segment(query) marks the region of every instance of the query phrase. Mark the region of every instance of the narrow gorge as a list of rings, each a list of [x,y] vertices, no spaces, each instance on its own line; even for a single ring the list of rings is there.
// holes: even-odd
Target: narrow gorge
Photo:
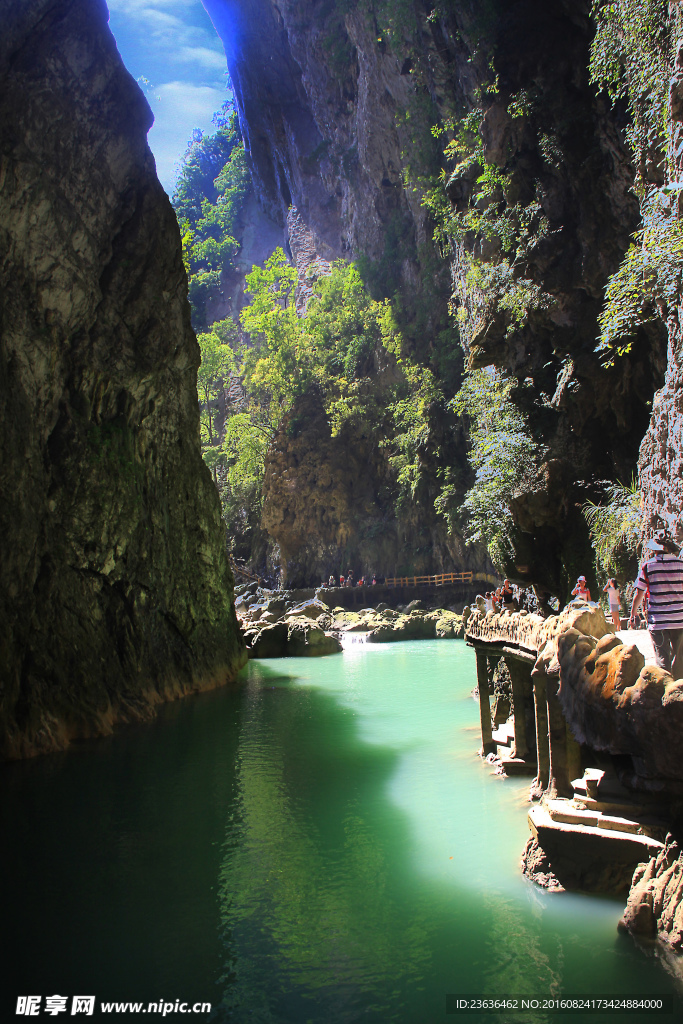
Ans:
[[[492,994],[597,993],[604,977],[680,1011],[683,943],[683,682],[659,663],[628,615],[638,569],[657,530],[683,545],[682,275],[683,255],[683,11],[672,0],[200,0],[225,51],[228,91],[209,132],[194,131],[167,195],[146,138],[155,115],[114,42],[106,0],[0,0],[0,751],[6,783],[0,829],[17,840],[3,870],[17,935],[11,969],[30,991],[35,950],[44,996],[12,995],[19,1015],[66,987],[139,1002],[135,1015],[193,998],[214,1021],[435,1020],[466,985],[454,964]],[[179,24],[183,0],[150,0],[154,24]],[[622,590],[609,624],[594,599]],[[487,591],[504,581],[516,586],[497,602]],[[553,1021],[551,1010],[513,1020]]]

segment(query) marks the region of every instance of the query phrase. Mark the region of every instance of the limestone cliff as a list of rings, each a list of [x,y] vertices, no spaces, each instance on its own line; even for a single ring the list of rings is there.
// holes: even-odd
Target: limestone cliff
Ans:
[[[265,466],[263,527],[277,543],[282,577],[293,587],[326,582],[330,574],[339,575],[352,568],[356,575],[369,574],[379,577],[429,574],[453,571],[453,567],[477,570],[488,563],[480,546],[467,549],[458,535],[448,535],[444,525],[433,514],[434,494],[420,494],[413,506],[396,511],[394,485],[383,450],[377,448],[370,436],[357,429],[344,428],[338,436],[331,437],[329,425],[320,404],[312,399],[298,410],[297,420],[287,419],[273,441]]]
[[[196,381],[199,352],[191,327],[178,229],[145,140],[152,115],[140,91],[123,66],[107,26],[107,11],[103,0],[0,0],[0,433],[2,452],[0,519],[0,726],[2,754],[8,758],[61,748],[72,739],[109,731],[113,722],[146,717],[157,702],[231,679],[244,660],[231,601],[233,583],[225,548],[217,495],[200,457]]]
[[[284,225],[304,225],[314,245],[308,261],[363,256],[370,264],[369,280],[377,287],[427,299],[433,318],[413,341],[417,360],[432,359],[439,318],[451,292],[451,308],[460,310],[461,341],[471,365],[499,365],[519,381],[515,399],[528,416],[535,441],[545,454],[539,471],[519,492],[514,500],[516,575],[564,595],[568,580],[593,562],[580,504],[600,495],[603,480],[630,478],[648,417],[648,404],[665,366],[662,334],[656,325],[641,333],[631,353],[610,370],[602,366],[594,350],[604,285],[620,262],[638,218],[630,156],[623,137],[624,113],[597,96],[588,78],[588,50],[592,32],[588,0],[522,0],[518,3],[402,3],[295,0],[204,0],[224,41],[246,145],[258,192],[269,213]],[[464,249],[490,267],[504,266],[485,238],[466,237],[449,258],[450,289],[429,291],[441,272],[431,238],[434,225],[421,201],[427,179],[438,173],[442,153],[429,128],[475,112],[486,167],[505,174],[507,194],[500,216],[531,210],[527,235],[509,279],[473,297]],[[475,207],[481,163],[463,162],[467,169],[451,175],[447,192],[455,212]],[[303,476],[296,482],[312,508],[317,497]],[[515,313],[513,304],[524,293],[525,311]],[[305,517],[297,525],[302,535],[313,527]],[[498,286],[506,288],[502,302],[491,301]],[[432,530],[426,511],[420,528]]]
[[[664,384],[654,397],[650,423],[640,449],[639,465],[645,512],[645,527],[648,531],[661,525],[660,519],[666,523],[679,543],[683,541],[683,362],[681,342],[683,338],[683,308],[680,300],[670,305],[660,304],[659,312],[666,323],[668,335],[667,366]],[[683,40],[679,40],[675,69],[670,84],[669,150],[672,182],[680,184],[683,174]],[[676,192],[671,202],[673,216],[680,220],[683,215],[683,203],[680,192]]]

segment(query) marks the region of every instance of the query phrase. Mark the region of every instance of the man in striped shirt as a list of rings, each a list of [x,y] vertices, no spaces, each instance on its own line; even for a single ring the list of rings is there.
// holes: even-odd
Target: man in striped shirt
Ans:
[[[636,615],[645,594],[649,591],[648,610],[648,629],[653,641],[657,665],[669,671],[675,679],[683,678],[683,560],[677,557],[678,549],[667,531],[659,531],[646,547],[655,554],[642,565],[636,581],[629,626],[635,628]]]

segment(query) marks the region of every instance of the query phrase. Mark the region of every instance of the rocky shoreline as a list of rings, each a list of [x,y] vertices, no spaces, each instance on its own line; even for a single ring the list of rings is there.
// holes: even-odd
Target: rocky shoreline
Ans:
[[[463,613],[459,606],[428,608],[419,598],[391,609],[385,601],[354,611],[333,603],[336,592],[325,589],[313,590],[270,591],[255,584],[239,586],[236,591],[236,610],[249,658],[263,658],[289,656],[319,656],[336,653],[343,649],[343,638],[348,634],[356,634],[368,643],[381,643],[405,640],[428,639],[455,639],[464,637]]]

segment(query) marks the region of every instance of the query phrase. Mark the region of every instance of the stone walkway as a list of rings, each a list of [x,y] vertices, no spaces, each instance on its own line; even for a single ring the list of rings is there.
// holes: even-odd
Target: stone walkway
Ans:
[[[646,664],[655,664],[655,655],[652,640],[648,630],[621,630],[616,633],[617,637],[625,644],[636,645],[644,656]]]

